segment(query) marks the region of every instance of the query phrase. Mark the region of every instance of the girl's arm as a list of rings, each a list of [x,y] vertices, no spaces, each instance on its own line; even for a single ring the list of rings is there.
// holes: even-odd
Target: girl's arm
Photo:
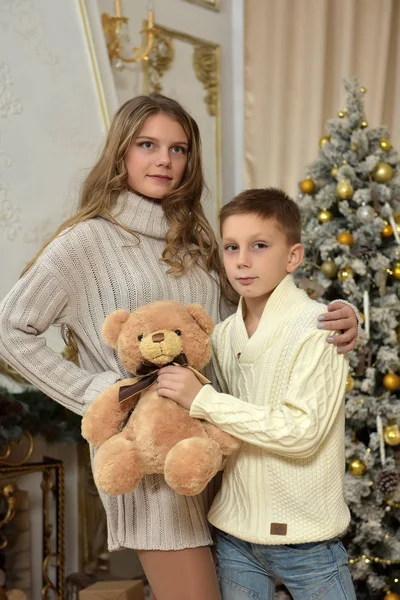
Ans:
[[[18,282],[2,302],[0,306],[0,356],[30,382],[49,396],[73,412],[82,415],[87,407],[98,394],[120,379],[120,373],[109,371],[92,374],[66,360],[47,346],[45,338],[40,336],[56,321],[61,322],[67,310],[68,294],[56,277],[39,261]]]

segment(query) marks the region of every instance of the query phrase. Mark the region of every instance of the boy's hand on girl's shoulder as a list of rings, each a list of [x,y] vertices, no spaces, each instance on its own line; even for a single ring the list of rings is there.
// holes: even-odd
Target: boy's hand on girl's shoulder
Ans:
[[[352,308],[338,301],[338,302],[327,306],[328,311],[318,317],[318,329],[337,331],[339,335],[327,337],[327,341],[334,344],[337,348],[338,353],[343,354],[347,353],[354,349],[357,343],[358,325],[357,318]]]
[[[156,385],[159,395],[173,400],[183,407],[189,410],[195,398],[203,386],[196,377],[191,370],[183,367],[171,365],[160,369],[158,376]]]

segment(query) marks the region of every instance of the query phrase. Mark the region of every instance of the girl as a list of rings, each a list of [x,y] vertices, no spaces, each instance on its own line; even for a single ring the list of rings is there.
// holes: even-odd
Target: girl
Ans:
[[[157,300],[178,299],[183,303],[199,302],[215,322],[228,315],[229,290],[221,266],[216,239],[200,205],[204,185],[201,158],[201,142],[197,124],[178,103],[171,99],[157,95],[137,97],[125,103],[114,116],[103,152],[84,183],[78,212],[60,227],[53,238],[26,268],[22,277],[0,305],[0,355],[27,379],[48,395],[78,414],[82,414],[98,394],[118,380],[128,376],[112,350],[103,343],[100,333],[105,316],[118,308],[133,311],[139,306]],[[136,550],[157,600],[221,600],[209,546],[212,542],[206,516],[213,490],[193,498],[175,495],[160,476],[146,476],[133,494],[111,497],[101,494],[107,516],[109,549],[131,548]],[[356,318],[350,306],[335,304],[327,315],[326,329],[347,330],[335,340],[345,352],[355,347]],[[79,368],[49,349],[41,335],[53,323],[65,328],[79,351]]]

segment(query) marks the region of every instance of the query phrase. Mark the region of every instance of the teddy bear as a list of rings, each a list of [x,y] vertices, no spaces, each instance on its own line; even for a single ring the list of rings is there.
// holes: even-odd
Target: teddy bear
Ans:
[[[155,386],[158,369],[171,363],[189,367],[203,384],[211,383],[199,372],[211,359],[211,335],[214,325],[205,310],[198,304],[185,305],[174,301],[158,301],[141,307],[131,313],[124,310],[116,310],[106,318],[102,330],[102,336],[106,344],[113,348],[127,371],[135,376],[115,383],[98,396],[86,411],[82,421],[82,435],[96,450],[93,465],[94,479],[98,489],[109,495],[129,493],[135,489],[144,474],[163,474],[168,485],[179,494],[189,496],[199,494],[218,471],[223,469],[227,457],[239,449],[240,441],[208,422],[190,417],[189,412],[170,399],[159,396]]]

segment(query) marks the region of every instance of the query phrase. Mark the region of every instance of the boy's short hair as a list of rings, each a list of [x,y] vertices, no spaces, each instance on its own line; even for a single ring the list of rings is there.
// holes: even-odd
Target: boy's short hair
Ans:
[[[265,219],[275,219],[284,233],[289,244],[301,243],[301,216],[299,208],[295,202],[286,193],[279,189],[275,188],[267,188],[265,189],[250,189],[242,192],[234,198],[222,208],[219,214],[220,230],[221,236],[223,224],[228,217],[240,214],[256,214]]]

